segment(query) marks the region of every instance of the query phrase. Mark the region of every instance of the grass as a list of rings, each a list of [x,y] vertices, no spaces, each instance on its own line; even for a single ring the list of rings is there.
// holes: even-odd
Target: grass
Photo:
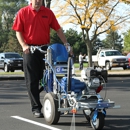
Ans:
[[[1,73],[0,71],[0,75],[23,75],[25,73],[21,71],[16,72],[18,71],[14,72],[6,72],[2,71]]]
[[[23,75],[25,73],[21,71],[9,72],[0,71],[0,75]],[[79,68],[79,63],[76,63],[74,64],[75,68]],[[81,72],[80,71],[79,69],[75,69],[75,72],[76,74]],[[84,68],[87,68],[87,63],[84,63]]]
[[[76,68],[79,68],[79,63],[74,63],[74,67]],[[84,68],[87,68],[88,66],[88,64],[87,63],[83,63]]]

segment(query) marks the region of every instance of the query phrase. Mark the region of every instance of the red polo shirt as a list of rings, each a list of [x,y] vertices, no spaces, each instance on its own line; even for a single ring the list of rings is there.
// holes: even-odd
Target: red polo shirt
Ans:
[[[60,26],[53,12],[49,9],[42,6],[41,7],[39,11],[35,11],[30,4],[30,5],[20,9],[16,17],[12,28],[13,30],[21,32],[23,35],[25,43],[35,45],[41,45],[50,43],[50,28],[56,30],[60,29]]]

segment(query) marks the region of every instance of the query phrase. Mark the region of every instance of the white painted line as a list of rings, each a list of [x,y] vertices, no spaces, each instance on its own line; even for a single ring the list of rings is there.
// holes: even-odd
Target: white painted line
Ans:
[[[59,129],[48,125],[44,124],[34,121],[28,119],[18,116],[12,116],[10,117],[15,118],[23,121],[26,122],[37,125],[38,126],[39,126],[52,130],[61,130],[63,129]]]

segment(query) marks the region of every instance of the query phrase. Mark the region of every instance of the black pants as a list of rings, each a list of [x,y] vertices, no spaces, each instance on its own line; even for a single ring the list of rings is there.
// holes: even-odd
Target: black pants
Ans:
[[[45,62],[43,60],[44,54],[42,54],[38,51],[35,51],[32,55],[32,53],[27,54],[23,54],[23,59],[24,59],[23,63],[24,69],[25,79],[28,92],[29,97],[31,102],[32,112],[34,111],[41,110],[42,106],[41,102],[40,101],[39,85],[39,80],[42,79],[43,75],[43,70],[45,66]]]
[[[83,70],[83,61],[80,61],[79,64],[79,70]]]

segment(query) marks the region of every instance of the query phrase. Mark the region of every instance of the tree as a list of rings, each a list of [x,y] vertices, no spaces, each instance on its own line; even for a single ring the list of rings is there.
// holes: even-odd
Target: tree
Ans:
[[[128,20],[130,19],[130,9],[126,7],[122,9],[119,9],[121,3],[130,3],[129,1],[125,0],[114,0],[116,1],[110,0],[63,0],[56,0],[51,2],[53,3],[52,9],[54,7],[57,18],[65,17],[64,18],[64,23],[70,23],[81,26],[82,36],[83,34],[83,39],[86,45],[88,51],[89,65],[90,66],[92,66],[92,45],[95,40],[99,35],[111,30],[115,31],[116,30],[124,23]]]
[[[45,6],[49,8],[50,8],[51,4],[51,0],[43,0],[43,6]]]
[[[129,30],[125,33],[124,34],[124,48],[123,49],[125,53],[129,53],[130,51],[130,30]]]
[[[67,40],[70,44],[73,49],[73,51],[76,58],[80,53],[81,52],[84,54],[87,52],[85,44],[82,37],[82,33],[78,34],[78,32],[77,31],[70,28],[68,31],[67,29],[65,33]],[[77,61],[77,58],[76,59]]]
[[[103,43],[98,37],[97,40],[96,38],[94,42],[93,40],[92,48],[93,46],[92,50],[92,54],[94,54],[95,55],[99,49],[100,48],[104,47]]]
[[[79,35],[78,32],[72,29],[68,29],[70,30],[66,30],[66,32],[64,32],[65,35],[67,39],[70,44],[70,45],[73,49],[74,54],[75,56],[75,60],[79,60],[77,58],[80,52],[84,53],[84,55],[87,51],[84,43],[82,38],[82,34],[80,33]],[[53,30],[51,30],[51,35],[50,33],[51,38],[50,36],[51,42],[51,44],[56,43],[62,43],[62,42],[55,31]]]
[[[51,44],[56,43],[62,43],[56,32],[52,29],[51,28],[50,41]]]
[[[18,42],[16,38],[15,31],[12,31],[12,27],[13,21],[18,10],[22,7],[28,4],[29,3],[25,0],[5,0],[7,1],[3,0],[0,0],[0,15],[1,13],[0,22],[0,51],[18,51],[16,50],[21,51],[17,48],[19,48],[19,46]],[[15,48],[17,49],[14,49]]]
[[[122,43],[123,45],[122,41],[123,43],[123,38],[120,37],[122,36],[118,34],[117,31],[110,30],[110,31],[107,35],[106,39],[104,41],[104,47],[109,48],[111,48],[119,50],[121,52],[123,47]]]

